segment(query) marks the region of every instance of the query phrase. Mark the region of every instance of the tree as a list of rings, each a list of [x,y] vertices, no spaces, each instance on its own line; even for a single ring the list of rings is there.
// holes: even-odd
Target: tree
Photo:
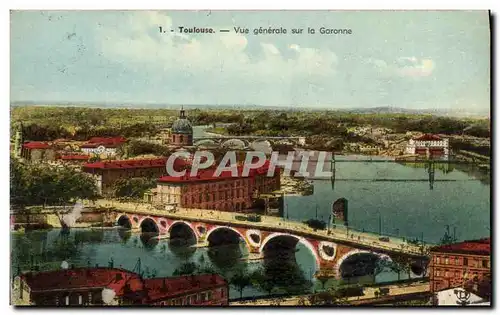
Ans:
[[[94,200],[97,196],[97,189],[94,181],[91,176],[85,173],[79,172],[71,168],[43,165],[24,164],[12,158],[11,163],[11,203],[14,209],[24,212],[37,211],[32,208],[28,211],[26,206],[34,206],[41,205],[45,208],[47,206],[63,206],[63,210],[69,204],[75,203],[77,200],[86,199]],[[53,211],[61,220],[61,215],[60,211],[53,207]]]
[[[182,265],[178,268],[174,270],[173,275],[175,276],[190,275],[195,274],[198,270],[198,269],[195,263],[191,262],[190,262],[182,264]]]
[[[250,276],[246,274],[241,271],[239,271],[230,278],[229,283],[236,289],[240,292],[240,298],[243,298],[243,291],[244,289],[252,284],[252,280]]]
[[[114,193],[115,197],[125,197],[139,199],[143,197],[144,193],[148,190],[155,187],[157,185],[153,179],[143,178],[127,178],[125,179],[121,179],[115,182],[114,187]]]
[[[270,295],[272,294],[272,292],[276,286],[276,283],[274,278],[263,270],[261,269],[252,273],[251,278],[251,280],[252,284],[257,286]]]

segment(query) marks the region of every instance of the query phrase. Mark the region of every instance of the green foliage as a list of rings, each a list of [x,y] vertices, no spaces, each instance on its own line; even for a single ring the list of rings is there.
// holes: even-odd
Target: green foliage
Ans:
[[[144,178],[127,178],[123,179],[120,179],[114,183],[114,193],[115,197],[142,198],[145,192],[150,189],[156,187],[156,182],[154,179]]]
[[[281,291],[287,294],[302,294],[312,288],[312,283],[310,280],[306,279],[302,271],[295,262],[284,261],[279,259],[277,260],[267,261],[264,266],[253,272],[250,276],[253,285],[268,293],[269,296],[276,290]]]
[[[190,275],[195,274],[198,270],[197,265],[193,262],[189,262],[183,264],[178,268],[174,270],[173,275],[173,276],[177,276]]]
[[[244,297],[243,296],[243,291],[246,287],[251,286],[252,282],[251,276],[247,274],[240,270],[240,271],[233,275],[229,280],[230,285],[232,286],[240,292],[240,298]]]
[[[173,275],[174,276],[192,275],[199,274],[215,274],[215,270],[212,268],[205,265],[197,265],[196,263],[192,262],[188,262],[181,265],[181,266],[174,270]]]
[[[165,146],[158,144],[145,141],[133,140],[121,147],[121,151],[126,153],[128,158],[137,156],[141,155],[150,154],[158,156],[168,156],[170,153],[169,149]]]
[[[70,168],[49,166],[48,165],[24,164],[15,159],[11,159],[10,163],[11,173],[11,181],[10,200],[12,205],[22,207],[30,205],[43,205],[47,206],[54,205],[66,205],[80,199],[94,199],[97,195],[96,186],[94,181],[88,174],[80,172]]]

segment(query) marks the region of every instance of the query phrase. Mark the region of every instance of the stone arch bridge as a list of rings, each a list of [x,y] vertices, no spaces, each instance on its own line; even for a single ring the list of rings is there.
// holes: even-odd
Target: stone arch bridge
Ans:
[[[342,264],[353,258],[363,256],[392,261],[393,257],[403,257],[410,262],[412,270],[419,270],[428,263],[427,258],[419,247],[409,244],[402,246],[393,243],[389,246],[373,236],[369,240],[369,235],[356,232],[356,237],[344,231],[340,234],[328,234],[298,227],[305,224],[298,222],[289,222],[293,226],[277,223],[269,224],[261,222],[250,222],[246,221],[238,222],[217,218],[215,214],[211,217],[191,217],[175,214],[149,214],[116,210],[109,213],[108,218],[116,224],[144,233],[152,233],[161,238],[188,237],[199,245],[210,246],[231,243],[243,243],[252,257],[262,259],[274,255],[294,255],[296,246],[299,242],[310,251],[315,260],[317,274],[340,278]],[[211,210],[200,210],[206,213]]]
[[[271,147],[279,143],[289,143],[301,147],[306,144],[306,137],[289,137],[271,136],[267,137],[263,136],[215,136],[211,137],[198,137],[194,139],[194,146],[211,145],[216,145],[222,147],[237,147],[241,149],[245,149],[252,148],[256,144],[264,142],[267,142]]]

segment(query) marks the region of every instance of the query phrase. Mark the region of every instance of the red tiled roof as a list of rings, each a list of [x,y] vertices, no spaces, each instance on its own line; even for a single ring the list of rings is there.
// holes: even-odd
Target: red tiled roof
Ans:
[[[258,174],[267,174],[269,167],[270,162],[267,160],[264,165],[256,169],[250,169],[248,175],[249,176],[243,176],[243,172],[244,168],[243,165],[237,165],[237,175],[233,176],[232,172],[229,170],[222,171],[219,176],[215,176],[216,168],[211,168],[202,170],[198,170],[196,175],[192,174],[187,170],[185,175],[181,177],[168,176],[164,176],[158,179],[159,182],[186,182],[205,181],[229,179],[232,178],[253,177]],[[276,171],[279,169],[276,167]]]
[[[484,255],[490,255],[490,238],[484,238],[486,239],[475,240],[471,240],[453,244],[447,245],[436,246],[431,248],[431,252],[436,252],[459,253],[469,254]]]
[[[171,278],[162,278],[144,279],[144,287],[146,291],[146,297],[149,301],[153,301],[181,295],[186,295],[227,285],[226,280],[219,275],[215,274],[209,274],[205,275],[194,275]]]
[[[122,295],[124,286],[127,282],[132,291],[138,291],[143,289],[143,285],[140,276],[137,274],[123,269],[113,268],[98,267],[94,268],[83,268],[65,269],[43,272],[28,273],[21,276],[33,291],[67,290],[74,289],[78,289],[87,287],[100,288],[100,287],[113,289],[117,295]]]
[[[81,145],[82,148],[96,148],[100,146],[103,146],[107,148],[115,148],[119,146],[127,141],[126,138],[122,137],[91,137],[87,142],[87,143]]]
[[[161,167],[165,167],[166,163],[166,159],[162,158],[158,159],[139,159],[119,160],[105,161],[90,163],[85,164],[83,167],[86,168],[109,169],[144,168]]]
[[[123,143],[127,141],[126,138],[122,137],[93,137],[88,140],[88,143],[107,144],[118,144]]]
[[[48,143],[40,142],[30,142],[23,144],[23,147],[30,149],[46,149],[50,148],[50,145],[46,144]]]
[[[425,134],[419,137],[413,139],[415,140],[422,141],[438,141],[442,138],[436,135],[430,134]]]
[[[87,155],[62,155],[61,154],[60,159],[65,160],[87,160],[91,157]]]
[[[228,286],[226,280],[219,275],[215,274],[197,275],[184,276],[171,278],[162,278],[142,279],[138,274],[123,269],[115,268],[97,267],[95,268],[82,268],[64,269],[41,272],[32,272],[21,275],[21,279],[25,280],[31,291],[68,290],[90,288],[108,288],[114,290],[117,296],[127,295],[136,299],[143,299],[143,303],[171,297],[186,295],[223,286]]]
[[[146,168],[150,168],[165,167],[167,158],[160,158],[158,159],[139,159],[119,160],[105,161],[90,163],[83,165],[84,168],[91,169],[123,169]],[[174,162],[174,168],[182,167],[189,164],[189,161],[177,158]]]
[[[86,143],[79,146],[82,148],[97,148],[101,146],[105,147],[106,148],[115,148],[121,145],[119,144],[121,143]]]

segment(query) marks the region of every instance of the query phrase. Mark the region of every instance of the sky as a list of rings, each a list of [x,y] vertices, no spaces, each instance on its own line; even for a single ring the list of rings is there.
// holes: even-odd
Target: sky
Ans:
[[[11,102],[33,101],[38,103],[61,102],[85,102],[113,104],[168,104],[253,105],[341,108],[358,108],[388,106],[416,109],[434,109],[488,111],[490,106],[490,39],[488,13],[484,11],[197,11],[11,11]],[[214,28],[215,34],[191,34],[178,32],[180,27]],[[286,28],[287,34],[253,34],[253,29],[258,28]],[[328,29],[350,29],[352,34],[319,34],[320,27]],[[233,27],[248,28],[250,34],[237,34]],[[291,34],[293,28],[304,29],[302,34]],[[315,34],[308,34],[307,28],[315,28]],[[159,26],[168,31],[160,34]],[[218,32],[227,28],[231,32]]]

